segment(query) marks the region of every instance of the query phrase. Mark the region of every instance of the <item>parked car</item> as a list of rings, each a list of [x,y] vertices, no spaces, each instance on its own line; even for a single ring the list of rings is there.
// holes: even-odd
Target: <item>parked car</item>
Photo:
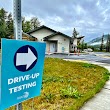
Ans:
[[[92,52],[94,51],[90,48],[86,48],[88,49],[84,49],[84,52]]]
[[[94,51],[90,48],[87,49],[89,53],[90,52]]]

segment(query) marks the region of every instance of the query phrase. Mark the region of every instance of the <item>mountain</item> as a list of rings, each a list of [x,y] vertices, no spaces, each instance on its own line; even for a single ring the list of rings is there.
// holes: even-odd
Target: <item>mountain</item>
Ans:
[[[93,46],[97,46],[101,45],[101,43],[102,37],[98,37],[94,39],[87,43],[89,45]],[[107,40],[108,36],[109,35],[104,35],[104,44],[106,45]]]

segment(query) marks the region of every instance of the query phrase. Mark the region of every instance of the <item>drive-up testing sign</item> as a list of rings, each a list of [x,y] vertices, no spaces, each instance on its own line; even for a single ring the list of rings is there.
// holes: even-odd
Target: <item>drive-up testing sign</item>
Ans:
[[[0,78],[1,76],[0,85],[0,96],[1,94],[0,101],[0,110],[4,110],[4,109],[28,99],[40,95],[41,86],[42,82],[42,77],[44,61],[45,51],[45,43],[41,43],[35,42],[26,41],[10,40],[2,39],[2,60],[1,71]]]

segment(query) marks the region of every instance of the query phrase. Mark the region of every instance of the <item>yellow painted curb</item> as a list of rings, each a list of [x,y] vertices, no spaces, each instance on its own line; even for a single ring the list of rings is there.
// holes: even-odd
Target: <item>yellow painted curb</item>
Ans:
[[[84,60],[77,60],[69,59],[65,59],[63,60],[70,61],[81,62],[86,63],[90,63],[88,61]]]
[[[80,62],[88,63],[88,61],[84,60],[75,60],[73,61]]]

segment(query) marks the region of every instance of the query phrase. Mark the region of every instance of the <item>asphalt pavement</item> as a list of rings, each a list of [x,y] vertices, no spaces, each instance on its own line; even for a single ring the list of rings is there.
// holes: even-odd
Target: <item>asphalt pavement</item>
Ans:
[[[100,53],[96,52],[90,52],[92,53],[84,54],[83,53],[78,55],[79,54],[69,54],[71,55],[67,54],[54,54],[46,55],[46,57],[56,58],[67,59],[76,60],[89,61],[93,61],[103,63],[110,64],[110,53],[104,53],[98,52]]]

